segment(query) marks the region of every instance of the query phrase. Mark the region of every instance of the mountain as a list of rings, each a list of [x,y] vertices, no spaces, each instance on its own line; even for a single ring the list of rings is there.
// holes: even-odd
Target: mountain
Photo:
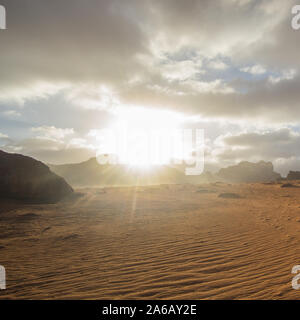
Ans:
[[[236,183],[249,182],[265,182],[276,181],[281,179],[281,175],[275,172],[274,173],[273,164],[270,162],[261,161],[257,163],[253,163],[244,161],[236,165],[230,166],[229,167],[220,169],[216,176],[223,181]]]
[[[198,176],[185,176],[184,169],[179,166],[153,166],[146,170],[141,170],[123,165],[109,165],[111,164],[100,165],[95,157],[84,162],[75,164],[55,165],[49,165],[52,171],[58,175],[63,177],[68,183],[74,187],[116,185],[132,185],[171,184],[175,183],[179,184],[190,183],[194,184],[205,183],[209,183],[218,181],[229,182],[265,182],[277,180],[281,178],[280,174],[273,171],[273,166],[271,162],[266,162],[262,161],[257,163],[243,162],[237,165],[222,169],[217,173],[205,172]]]
[[[186,183],[186,177],[184,173],[174,168],[166,166],[154,166],[144,170],[136,168],[131,168],[124,165],[115,165],[107,164],[103,165],[99,164],[96,158],[92,158],[87,161],[77,164],[55,165],[50,165],[51,170],[62,177],[71,185],[75,187],[90,186],[115,185],[146,185],[168,183]]]
[[[51,172],[47,166],[41,162],[29,157],[18,154],[12,154],[4,152],[0,150],[0,196],[3,198],[10,198],[32,202],[45,203],[55,203],[67,196],[73,193],[73,189],[66,183],[64,179]]]

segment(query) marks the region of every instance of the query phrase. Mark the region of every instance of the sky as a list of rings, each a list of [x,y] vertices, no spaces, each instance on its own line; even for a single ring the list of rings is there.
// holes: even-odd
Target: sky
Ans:
[[[0,32],[0,148],[9,152],[16,152],[32,156],[47,163],[73,163],[83,161],[95,155],[97,144],[94,133],[120,120],[126,112],[134,118],[135,110],[145,110],[145,124],[150,111],[152,119],[163,117],[167,128],[172,117],[164,117],[165,112],[182,117],[186,127],[205,129],[205,170],[214,170],[245,160],[255,162],[261,160],[272,161],[276,170],[284,175],[290,170],[300,170],[300,57],[300,31],[293,30],[291,26],[292,15],[291,10],[298,1],[290,0],[121,0],[21,0],[1,0],[0,4],[6,7],[7,29]]]

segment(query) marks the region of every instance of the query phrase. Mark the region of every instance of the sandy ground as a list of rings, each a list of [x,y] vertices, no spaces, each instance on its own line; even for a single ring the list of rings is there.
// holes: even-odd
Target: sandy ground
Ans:
[[[239,185],[209,184],[200,186],[186,185],[165,185],[149,187],[129,187],[77,190],[83,194],[75,200],[53,205],[23,205],[0,200],[0,264],[5,266],[7,275],[7,290],[0,290],[0,298],[23,299],[250,299],[300,299],[300,292],[291,288],[292,267],[300,263],[300,188],[281,188],[279,184],[243,184]],[[237,193],[241,198],[220,198],[219,193]]]

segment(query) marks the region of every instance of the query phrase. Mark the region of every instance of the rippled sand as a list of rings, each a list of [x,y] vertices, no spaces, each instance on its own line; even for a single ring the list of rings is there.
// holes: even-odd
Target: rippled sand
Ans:
[[[83,194],[76,199],[55,205],[23,205],[0,200],[0,264],[5,266],[7,275],[7,290],[0,292],[0,298],[45,299],[272,299],[300,299],[300,292],[291,288],[291,268],[300,262],[300,188],[281,188],[279,184],[253,184],[231,185],[217,183],[199,186],[187,185],[167,185],[148,187],[131,187],[77,190]],[[219,197],[222,193],[239,195]]]

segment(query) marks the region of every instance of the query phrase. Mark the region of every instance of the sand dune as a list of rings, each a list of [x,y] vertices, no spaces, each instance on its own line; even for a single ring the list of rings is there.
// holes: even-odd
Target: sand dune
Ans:
[[[0,298],[49,299],[246,299],[296,299],[300,297],[300,291],[293,290],[291,286],[292,275],[291,270],[293,266],[300,263],[300,204],[298,188],[281,188],[281,183],[228,185],[220,183],[201,185],[173,185],[95,189],[80,189],[81,196],[74,200],[51,205],[24,205],[2,201],[0,205],[0,264],[6,267],[7,279],[7,290],[0,292]],[[239,195],[234,198],[223,198],[218,196],[225,193]]]

